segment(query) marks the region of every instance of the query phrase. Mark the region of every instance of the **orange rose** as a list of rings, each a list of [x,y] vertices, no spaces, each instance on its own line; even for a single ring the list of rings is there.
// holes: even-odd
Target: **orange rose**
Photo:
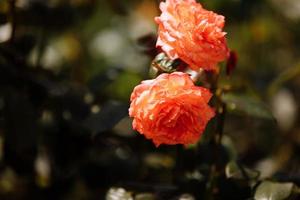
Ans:
[[[136,86],[131,96],[131,104],[129,110],[129,115],[134,118],[133,123],[133,128],[142,134],[144,134],[147,139],[152,139],[156,146],[163,144],[189,144],[197,142],[200,136],[204,130],[208,121],[214,116],[214,110],[207,104],[212,95],[209,90],[201,87],[195,86],[189,75],[181,72],[175,72],[171,74],[162,74],[155,79],[143,81],[140,85]]]
[[[207,70],[215,70],[217,63],[225,60],[228,56],[228,50],[225,37],[226,33],[222,31],[225,21],[223,16],[215,14],[214,12],[205,10],[201,5],[194,0],[166,0],[166,2],[160,2],[160,8],[162,12],[161,17],[156,17],[155,20],[159,26],[157,45],[160,46],[171,59],[179,58],[188,64],[189,64],[191,69],[196,70],[200,68]]]

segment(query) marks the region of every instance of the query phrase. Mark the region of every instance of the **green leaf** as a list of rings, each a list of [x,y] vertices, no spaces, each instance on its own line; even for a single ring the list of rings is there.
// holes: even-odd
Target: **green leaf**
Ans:
[[[118,199],[127,200],[133,200],[133,198],[130,192],[127,191],[123,188],[117,188],[113,187],[109,189],[106,195],[106,200],[114,200]]]
[[[154,194],[150,193],[139,193],[141,194],[137,194],[135,197],[135,200],[153,200],[157,199]]]
[[[259,171],[244,167],[245,166],[239,165],[237,162],[233,161],[232,161],[227,164],[225,169],[226,177],[229,178],[237,179],[242,180],[256,180],[258,179],[260,175]]]
[[[159,53],[154,59],[151,65],[151,67],[157,68],[158,69],[163,72],[167,72],[168,73],[176,71],[176,68],[179,66],[180,62],[177,58],[177,60],[173,60],[168,57],[165,53]]]
[[[261,183],[256,190],[255,193],[254,199],[257,200],[285,200],[292,196],[294,189],[296,186],[292,183],[278,183],[270,181],[265,181]]]
[[[123,72],[109,85],[108,85],[106,89],[106,93],[115,99],[122,100],[125,102],[130,98],[130,95],[134,88],[136,86],[142,81],[141,77],[137,74],[130,72]]]
[[[109,101],[102,105],[102,107],[99,112],[95,113],[91,113],[91,115],[83,122],[83,126],[92,132],[92,133],[97,134],[111,129],[122,119],[126,116],[128,115],[128,105],[117,101]]]
[[[269,96],[273,96],[276,92],[276,91],[282,87],[282,85],[291,80],[295,78],[299,77],[300,73],[300,63],[298,63],[293,67],[289,68],[280,74],[278,77],[273,80],[268,89],[268,94]]]
[[[222,138],[221,144],[222,142],[222,144],[226,149],[230,160],[234,160],[237,159],[238,155],[235,145],[231,138],[229,136],[224,134]]]
[[[251,96],[236,94],[228,93],[230,94],[224,94],[222,97],[223,102],[227,103],[227,108],[229,112],[231,112],[235,114],[244,114],[255,117],[267,119],[275,120],[271,112],[265,103],[260,100],[255,98]]]

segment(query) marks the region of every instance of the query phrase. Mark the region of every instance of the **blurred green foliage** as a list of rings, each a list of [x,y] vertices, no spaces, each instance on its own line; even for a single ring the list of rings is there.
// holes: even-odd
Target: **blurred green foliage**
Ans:
[[[209,195],[206,189],[213,157],[211,145],[204,136],[198,146],[185,147],[179,146],[164,146],[157,148],[149,141],[133,131],[127,113],[131,91],[140,81],[148,78],[149,67],[156,52],[155,47],[156,27],[153,17],[159,15],[158,0],[1,0],[0,8],[0,199],[113,199],[117,196],[121,199],[207,199]],[[228,110],[224,130],[226,135],[219,150],[220,154],[219,164],[225,166],[235,163],[230,173],[239,175],[238,179],[221,174],[217,184],[219,190],[212,194],[216,199],[280,199],[273,188],[282,188],[285,198],[292,193],[299,193],[300,173],[299,147],[300,143],[300,92],[299,66],[300,28],[300,15],[299,2],[295,0],[202,0],[203,7],[226,16],[227,40],[230,48],[237,53],[238,63],[232,75],[224,77],[220,82],[222,87],[229,86],[230,91],[224,98],[236,109]],[[270,177],[274,182],[265,182],[251,185],[246,173],[251,172],[250,167],[260,171],[260,181]],[[287,187],[275,182],[290,182]],[[277,123],[274,123],[271,113],[275,116]],[[225,71],[223,64],[221,74]]]

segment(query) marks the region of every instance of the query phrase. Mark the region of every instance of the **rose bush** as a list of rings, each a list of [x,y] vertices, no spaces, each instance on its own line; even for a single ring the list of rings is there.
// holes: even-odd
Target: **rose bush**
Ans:
[[[225,35],[226,33],[222,31],[225,21],[223,16],[215,14],[214,12],[205,10],[201,5],[194,0],[166,0],[166,2],[161,2],[160,5],[161,13],[160,17],[156,17],[155,20],[159,26],[157,45],[159,47],[172,59],[179,58],[188,64],[192,70],[197,70],[201,68],[207,70],[215,70],[217,63],[223,61],[227,58],[229,53],[226,42]]]
[[[144,134],[147,139],[152,139],[156,146],[163,144],[191,144],[197,142],[200,136],[204,130],[208,121],[215,115],[214,110],[207,104],[212,95],[209,90],[201,87],[195,86],[188,74],[177,72],[170,74],[162,74],[155,79],[143,81],[140,85],[136,86],[131,96],[131,104],[129,110],[129,115],[134,118],[133,123],[133,128],[142,134]]]

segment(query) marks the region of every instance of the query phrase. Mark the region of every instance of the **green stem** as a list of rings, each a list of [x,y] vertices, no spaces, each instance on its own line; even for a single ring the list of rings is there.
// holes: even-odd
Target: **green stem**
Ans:
[[[210,178],[207,186],[208,198],[209,199],[215,199],[217,195],[217,181],[219,177],[223,170],[224,170],[222,165],[221,167],[219,160],[220,160],[220,151],[222,144],[222,138],[223,134],[224,126],[226,111],[226,105],[221,99],[223,92],[221,89],[218,89],[218,83],[219,75],[215,75],[211,81],[212,83],[212,90],[214,94],[215,98],[216,120],[216,124],[214,133],[211,139],[211,143],[213,147],[212,152],[213,150],[213,162],[211,166],[210,174]]]

